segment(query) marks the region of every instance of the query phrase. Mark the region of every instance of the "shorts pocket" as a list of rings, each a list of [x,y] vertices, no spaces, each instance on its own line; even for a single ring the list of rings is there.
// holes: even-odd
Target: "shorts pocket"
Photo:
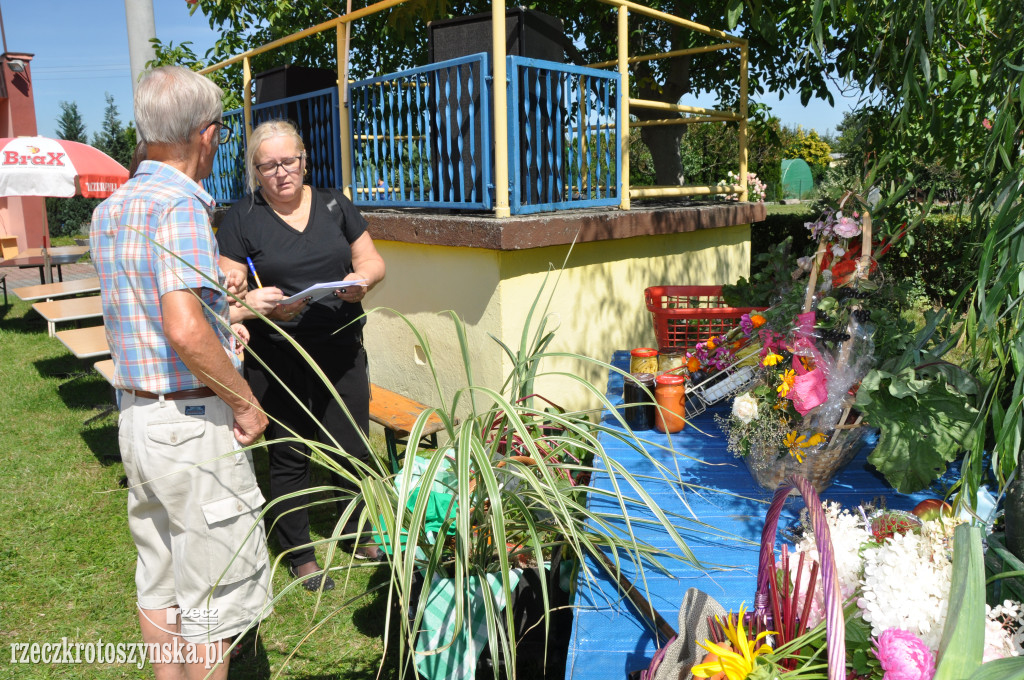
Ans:
[[[265,499],[257,485],[237,495],[203,503],[201,507],[205,522],[205,539],[198,548],[205,552],[206,571],[204,575],[209,585],[228,585],[251,577],[268,559],[266,544],[262,520],[257,519]]]
[[[206,420],[186,420],[166,422],[150,423],[146,425],[146,436],[150,441],[167,446],[178,446],[203,436],[206,429]]]

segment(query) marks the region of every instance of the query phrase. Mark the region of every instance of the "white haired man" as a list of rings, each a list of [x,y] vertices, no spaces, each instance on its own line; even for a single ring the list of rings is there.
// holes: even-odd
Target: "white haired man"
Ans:
[[[254,442],[267,426],[267,419],[240,372],[228,325],[231,305],[224,289],[240,285],[221,276],[218,267],[218,251],[208,217],[214,201],[198,182],[210,174],[217,147],[231,133],[222,122],[221,90],[208,79],[182,67],[159,67],[143,76],[135,96],[135,124],[148,152],[132,178],[95,210],[90,233],[92,256],[99,274],[105,327],[115,366],[114,385],[122,391],[118,439],[128,481],[129,528],[138,551],[136,574],[137,602],[141,629],[157,679],[227,677],[226,643],[269,612],[270,569],[260,512],[263,501],[249,454],[238,449]]]

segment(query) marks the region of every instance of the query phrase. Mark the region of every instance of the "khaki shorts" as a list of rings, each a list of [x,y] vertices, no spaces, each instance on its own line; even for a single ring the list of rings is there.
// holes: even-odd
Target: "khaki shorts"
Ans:
[[[225,402],[217,397],[186,400],[152,400],[125,393],[119,420],[119,444],[129,486],[128,501],[129,528],[138,551],[136,578],[138,606],[149,611],[180,607],[181,637],[190,642],[216,641],[231,637],[270,613],[271,577],[263,523],[259,515],[264,500],[256,481],[250,452],[240,452],[232,434],[233,414]],[[174,621],[154,621],[160,626]]]

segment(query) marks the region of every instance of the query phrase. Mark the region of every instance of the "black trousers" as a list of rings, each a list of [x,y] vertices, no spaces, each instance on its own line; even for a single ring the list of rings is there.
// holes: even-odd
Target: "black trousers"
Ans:
[[[248,349],[267,364],[267,369],[247,353],[245,375],[254,393],[271,420],[265,434],[268,441],[294,436],[332,446],[332,438],[351,456],[366,462],[371,454],[350,420],[308,363],[289,343],[253,333]],[[301,495],[275,503],[282,496],[308,489],[310,485],[310,452],[307,446],[294,442],[269,444],[270,501],[267,514],[267,527],[272,526],[282,550],[289,551],[290,564],[295,567],[316,559],[310,542],[310,526],[307,509],[308,495]],[[299,339],[300,343],[331,382],[352,415],[358,428],[365,434],[369,424],[369,387],[366,355],[361,343],[341,342],[333,335]],[[361,501],[344,528],[344,534],[359,532],[358,516],[362,507]],[[332,471],[333,484],[345,490],[354,490],[354,486]],[[354,466],[346,457],[331,455],[345,470],[354,471]],[[343,494],[339,509],[348,503]],[[299,402],[308,409],[312,417],[304,411]],[[282,381],[294,395],[285,390]]]

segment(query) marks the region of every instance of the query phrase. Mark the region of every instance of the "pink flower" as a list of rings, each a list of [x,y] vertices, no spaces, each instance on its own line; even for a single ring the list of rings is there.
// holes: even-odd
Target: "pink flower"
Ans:
[[[884,631],[874,642],[874,652],[884,672],[883,680],[931,680],[935,672],[935,662],[934,655],[924,642],[912,633],[901,629],[891,628]]]
[[[844,216],[840,217],[833,230],[836,235],[845,238],[851,238],[861,233],[861,228],[858,222],[854,219],[849,217]]]
[[[992,128],[992,123],[986,118],[984,118],[982,122],[983,127],[987,130],[991,130]]]

